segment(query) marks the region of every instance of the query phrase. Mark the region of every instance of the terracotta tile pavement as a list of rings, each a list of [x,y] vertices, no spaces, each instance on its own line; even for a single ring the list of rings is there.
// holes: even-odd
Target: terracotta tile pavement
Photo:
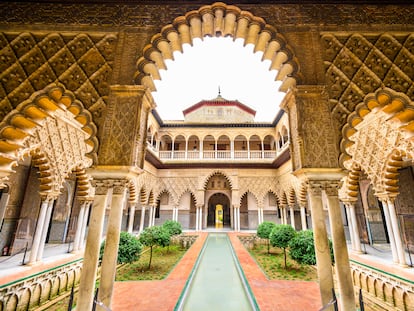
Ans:
[[[173,310],[178,300],[206,238],[209,233],[200,233],[200,236],[169,275],[166,279],[158,281],[143,281],[115,282],[112,306],[112,311],[126,311],[130,310],[151,311]],[[269,281],[265,276],[247,251],[237,237],[241,233],[228,233],[231,241],[250,286],[261,311],[315,311],[321,309],[321,304],[318,284],[316,282],[288,281]]]

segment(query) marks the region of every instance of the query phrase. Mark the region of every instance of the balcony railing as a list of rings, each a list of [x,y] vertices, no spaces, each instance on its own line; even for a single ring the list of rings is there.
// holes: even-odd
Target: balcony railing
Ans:
[[[154,147],[147,143],[147,149],[150,151],[162,161],[180,161],[184,160],[193,162],[213,160],[220,161],[226,160],[227,161],[258,161],[270,162],[277,158],[280,154],[288,148],[289,143],[287,143],[277,150],[252,150],[248,151],[244,150],[237,150],[233,151],[227,150],[204,150],[200,151],[196,150],[187,151],[183,150],[179,150],[157,151]]]

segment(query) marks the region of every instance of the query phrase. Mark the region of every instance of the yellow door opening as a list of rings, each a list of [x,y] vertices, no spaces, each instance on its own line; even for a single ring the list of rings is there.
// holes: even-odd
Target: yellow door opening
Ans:
[[[223,206],[221,204],[217,204],[215,208],[215,227],[218,228],[223,228]]]

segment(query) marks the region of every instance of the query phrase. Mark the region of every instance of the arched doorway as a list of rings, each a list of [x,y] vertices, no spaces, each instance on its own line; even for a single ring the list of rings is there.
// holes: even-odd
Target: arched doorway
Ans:
[[[210,197],[208,203],[207,227],[213,227],[218,229],[223,228],[229,228],[231,224],[230,211],[230,200],[225,194],[221,193],[216,193]]]

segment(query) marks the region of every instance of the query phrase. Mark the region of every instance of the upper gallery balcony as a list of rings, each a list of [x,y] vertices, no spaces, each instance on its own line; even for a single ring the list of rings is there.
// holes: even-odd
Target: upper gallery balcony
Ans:
[[[193,135],[186,140],[181,134],[173,139],[169,135],[165,135],[156,141],[150,137],[147,142],[147,151],[160,162],[164,164],[197,163],[249,163],[272,164],[279,156],[288,154],[289,144],[288,136],[280,136],[277,140],[272,135],[268,135],[261,139],[258,135],[254,135],[248,139],[241,135],[231,139],[225,135],[215,138],[211,135],[207,135],[204,139],[199,140],[197,136]]]

